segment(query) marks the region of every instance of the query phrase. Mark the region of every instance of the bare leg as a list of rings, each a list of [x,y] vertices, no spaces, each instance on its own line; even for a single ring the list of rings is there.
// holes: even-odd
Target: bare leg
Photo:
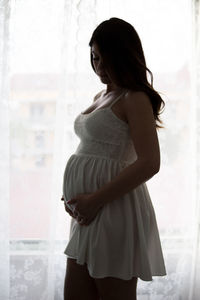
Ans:
[[[104,278],[94,278],[99,292],[99,294],[102,300],[119,300],[123,299],[130,300],[135,300],[137,299],[136,292],[138,278],[134,277],[130,280],[124,280],[117,278],[110,277],[106,277]]]
[[[86,263],[85,265],[81,265],[76,263],[76,259],[73,259],[68,257],[67,260],[67,265],[65,278],[64,285],[64,300],[100,300],[100,298],[98,295],[98,291],[95,284],[94,278],[92,278],[89,274]]]

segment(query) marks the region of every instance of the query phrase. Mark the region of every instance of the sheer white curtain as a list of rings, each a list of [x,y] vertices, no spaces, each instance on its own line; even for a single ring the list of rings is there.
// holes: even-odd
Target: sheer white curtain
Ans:
[[[63,252],[68,240],[70,220],[60,199],[62,195],[62,181],[65,165],[69,157],[75,150],[79,141],[73,130],[73,121],[78,114],[91,104],[92,98],[100,89],[105,88],[93,71],[90,65],[88,42],[95,27],[102,21],[111,17],[119,17],[131,23],[136,29],[142,41],[147,64],[154,75],[154,88],[161,92],[166,104],[164,112],[161,117],[166,127],[158,132],[161,151],[161,168],[159,173],[147,182],[156,214],[167,271],[167,277],[155,277],[152,282],[138,281],[138,299],[164,300],[197,300],[200,294],[198,283],[200,276],[199,234],[200,212],[199,200],[200,182],[199,164],[200,140],[200,7],[199,1],[179,0],[160,1],[156,0],[95,0],[5,0],[0,2],[0,195],[1,202],[0,213],[0,299],[63,300],[63,288],[66,263],[66,257]]]

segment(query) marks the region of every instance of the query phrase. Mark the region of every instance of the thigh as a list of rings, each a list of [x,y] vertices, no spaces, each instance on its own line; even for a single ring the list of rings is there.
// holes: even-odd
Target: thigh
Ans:
[[[100,296],[102,300],[119,300],[123,299],[130,300],[136,300],[136,291],[138,278],[137,277],[133,277],[133,278],[129,280],[125,280],[118,278],[110,277],[106,277],[104,278],[94,278]]]
[[[86,264],[82,265],[76,263],[76,260],[68,257],[67,260],[67,265],[65,278],[64,287],[64,300],[99,300],[98,291],[95,284],[94,279],[89,274]]]

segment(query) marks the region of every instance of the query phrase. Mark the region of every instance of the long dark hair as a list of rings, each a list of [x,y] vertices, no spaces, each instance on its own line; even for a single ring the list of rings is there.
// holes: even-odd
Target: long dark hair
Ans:
[[[102,56],[105,69],[111,77],[113,82],[118,86],[136,91],[143,91],[147,93],[151,101],[155,120],[163,124],[159,117],[161,110],[161,103],[165,107],[165,103],[157,91],[153,87],[153,73],[147,68],[141,41],[136,31],[132,25],[121,19],[113,17],[100,23],[95,29],[89,42],[90,48],[94,42],[96,43]],[[92,58],[92,54],[90,50],[90,58],[92,67],[95,72]],[[147,70],[151,77],[151,85],[147,79]],[[156,128],[165,128],[156,123]]]

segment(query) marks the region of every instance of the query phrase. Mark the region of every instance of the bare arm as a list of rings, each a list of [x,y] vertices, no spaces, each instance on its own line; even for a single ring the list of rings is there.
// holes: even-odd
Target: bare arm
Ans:
[[[159,171],[160,165],[160,152],[153,111],[149,98],[146,93],[140,92],[133,92],[129,91],[124,101],[124,109],[130,129],[130,133],[137,153],[137,160],[132,164],[121,171],[118,176],[95,192],[92,197],[100,207],[107,203],[122,196],[154,176]]]

